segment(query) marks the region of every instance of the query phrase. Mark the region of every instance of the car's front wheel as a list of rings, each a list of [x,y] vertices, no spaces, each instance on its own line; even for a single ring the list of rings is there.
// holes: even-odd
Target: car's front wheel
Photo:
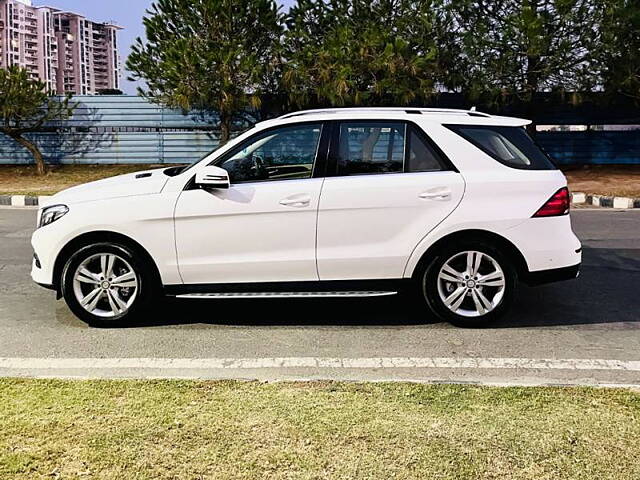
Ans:
[[[423,272],[421,280],[421,291],[430,307],[438,316],[458,326],[473,327],[482,326],[496,319],[506,312],[513,300],[516,286],[516,273],[510,259],[497,249],[490,245],[482,242],[461,242],[444,249]]]
[[[153,294],[152,276],[146,264],[126,246],[108,243],[98,243],[79,249],[67,262],[62,274],[62,294],[67,304],[74,314],[91,325],[98,326],[112,326],[121,325],[134,319],[147,307]]]

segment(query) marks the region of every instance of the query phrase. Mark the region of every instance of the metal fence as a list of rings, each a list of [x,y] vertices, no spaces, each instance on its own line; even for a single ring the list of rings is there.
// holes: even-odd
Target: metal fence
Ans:
[[[640,164],[640,128],[631,130],[600,131],[596,130],[574,131],[546,131],[537,133],[537,140],[549,154],[555,162],[562,165],[571,164],[583,165],[594,164]]]
[[[78,96],[73,99],[79,104],[72,118],[62,124],[60,132],[43,132],[30,135],[39,145],[46,161],[51,164],[144,163],[187,163],[199,158],[217,146],[217,136],[212,127],[213,119],[196,114],[183,115],[180,111],[167,109],[136,96]],[[34,162],[28,152],[7,137],[0,135],[0,164],[23,164]]]
[[[71,119],[62,124],[59,132],[44,132],[30,135],[39,145],[48,164],[189,163],[199,159],[218,145],[217,134],[214,130],[215,118],[207,117],[194,113],[185,115],[181,112],[161,107],[137,96],[78,96],[73,99],[79,105]],[[559,164],[640,164],[640,128],[623,130],[541,131],[536,135],[539,142]],[[34,162],[29,153],[10,139],[0,134],[0,164],[25,164]],[[574,116],[571,123],[589,123]]]

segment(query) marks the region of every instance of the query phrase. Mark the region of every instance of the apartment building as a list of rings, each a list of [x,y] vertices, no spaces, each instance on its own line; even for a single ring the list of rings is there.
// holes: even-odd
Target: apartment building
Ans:
[[[94,94],[104,89],[120,89],[121,66],[118,52],[117,33],[122,27],[109,23],[94,22],[77,13],[65,11],[52,6],[33,6],[31,0],[0,0],[0,68],[6,68],[12,65],[18,65],[28,70],[33,77],[45,82],[50,90],[59,94],[68,93],[79,95]]]
[[[6,68],[13,65],[18,65],[28,70],[32,78],[38,78],[45,82],[50,90],[55,91],[57,84],[58,56],[56,40],[53,27],[53,16],[55,9],[48,7],[33,7],[30,0],[0,0],[0,68]]]
[[[107,23],[98,23],[91,21],[76,13],[57,11],[53,16],[58,48],[58,61],[59,67],[57,79],[57,91],[62,92],[68,92],[76,94],[92,94],[104,89],[119,89],[121,72],[117,41],[117,32],[121,27]]]

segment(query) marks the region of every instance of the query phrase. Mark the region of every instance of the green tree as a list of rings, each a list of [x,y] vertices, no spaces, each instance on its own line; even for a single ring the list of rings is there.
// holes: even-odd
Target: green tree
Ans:
[[[457,71],[444,83],[449,89],[465,92],[469,99],[499,104],[512,101],[519,101],[525,105],[528,115],[533,116],[535,108],[535,94],[539,92],[559,91],[578,92],[589,91],[602,84],[599,56],[602,40],[601,28],[604,10],[601,0],[506,0],[499,2],[479,0],[452,0],[451,7],[455,20],[458,42],[461,46],[461,53],[452,65]]]
[[[440,74],[438,64],[439,57],[437,28],[440,3],[436,0],[419,2],[404,0],[300,0],[289,10],[284,44],[286,49],[283,82],[292,104],[298,107],[317,105],[345,106],[350,105],[411,104],[422,102],[433,95]]]
[[[134,80],[143,80],[147,86],[138,90],[141,94],[159,103],[186,111],[191,110],[213,111],[219,116],[220,142],[225,144],[230,137],[232,124],[250,107],[260,107],[261,93],[273,85],[279,66],[278,47],[282,31],[281,15],[274,0],[156,0],[143,20],[146,31],[146,43],[138,38],[127,61],[127,66]]]
[[[63,98],[52,97],[47,91],[45,83],[31,77],[28,71],[17,66],[12,66],[5,70],[0,68],[0,131],[28,150],[34,158],[38,175],[43,175],[45,171],[45,163],[41,152],[36,142],[26,135],[38,131],[52,122],[68,119],[72,114],[77,104],[71,104],[69,95]]]
[[[607,7],[603,27],[604,46],[602,50],[604,67],[604,80],[605,90],[610,93],[625,95],[640,103],[640,3],[636,0],[604,0]]]

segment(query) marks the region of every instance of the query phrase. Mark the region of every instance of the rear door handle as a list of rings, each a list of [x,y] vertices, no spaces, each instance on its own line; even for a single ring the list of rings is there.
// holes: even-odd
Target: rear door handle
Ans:
[[[426,191],[420,194],[419,193],[419,198],[425,199],[436,200],[449,200],[451,197],[451,190],[447,189],[439,189],[433,190]]]
[[[296,194],[281,200],[279,203],[284,206],[295,207],[305,207],[310,205],[311,199],[309,195],[303,194]]]

